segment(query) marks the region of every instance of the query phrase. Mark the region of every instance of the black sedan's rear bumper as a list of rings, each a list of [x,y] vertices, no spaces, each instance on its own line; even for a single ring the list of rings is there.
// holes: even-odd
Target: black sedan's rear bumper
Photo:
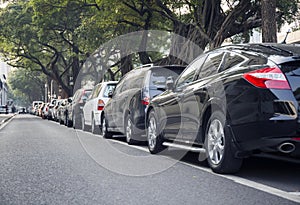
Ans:
[[[279,122],[277,121],[259,122],[230,127],[234,138],[234,140],[236,145],[240,153],[246,153],[250,154],[254,152],[280,152],[284,154],[293,156],[300,157],[300,134],[298,131],[298,127],[300,126],[297,122],[297,120],[288,120]],[[281,151],[280,146],[284,144],[291,144],[295,147],[293,151],[289,152],[289,151],[285,152]]]

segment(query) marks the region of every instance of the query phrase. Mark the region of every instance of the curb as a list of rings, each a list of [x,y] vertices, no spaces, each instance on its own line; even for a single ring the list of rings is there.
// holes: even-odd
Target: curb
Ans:
[[[1,126],[5,123],[7,122],[16,115],[17,115],[15,112],[14,114],[6,118],[0,122],[0,126]]]

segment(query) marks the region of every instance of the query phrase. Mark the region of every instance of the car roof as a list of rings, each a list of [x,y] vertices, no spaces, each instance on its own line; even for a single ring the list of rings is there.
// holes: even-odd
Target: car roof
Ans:
[[[105,82],[101,82],[96,84],[96,85],[103,84],[117,84],[119,82],[117,81],[109,81]]]
[[[143,65],[132,70],[130,72],[132,71],[145,70],[157,69],[162,68],[174,69],[177,68],[184,68],[187,66],[185,65],[156,65],[150,64],[146,64],[144,65]]]
[[[239,50],[250,51],[260,53],[269,56],[274,55],[291,57],[289,56],[300,56],[300,45],[298,44],[288,44],[268,43],[259,43],[257,44],[234,44],[225,46],[215,49],[216,50],[222,49],[226,50],[230,50],[234,51],[235,50]]]

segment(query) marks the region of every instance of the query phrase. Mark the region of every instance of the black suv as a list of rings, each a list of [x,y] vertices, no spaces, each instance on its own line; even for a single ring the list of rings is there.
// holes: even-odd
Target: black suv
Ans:
[[[300,55],[300,45],[270,44],[246,44],[244,45],[232,45],[219,48],[208,52],[201,55],[189,65],[175,81],[170,80],[167,82],[169,89],[151,101],[147,113],[147,131],[148,147],[151,153],[157,153],[168,147],[176,147],[200,152],[204,155],[213,171],[220,173],[233,173],[240,169],[243,158],[255,153],[266,152],[296,157],[300,156]]]
[[[124,75],[117,85],[112,95],[110,95],[111,99],[106,104],[101,117],[101,130],[104,138],[111,138],[113,134],[126,134],[126,141],[130,144],[140,141],[146,141],[146,137],[141,135],[145,134],[145,115],[146,109],[151,99],[166,90],[166,80],[168,76],[176,77],[186,68],[182,66],[157,66],[147,65],[142,67],[135,69]]]

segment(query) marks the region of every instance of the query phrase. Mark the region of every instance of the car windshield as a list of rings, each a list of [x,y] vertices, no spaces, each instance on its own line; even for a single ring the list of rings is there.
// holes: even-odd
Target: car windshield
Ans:
[[[156,69],[151,72],[149,88],[150,93],[150,97],[152,98],[162,93],[166,88],[166,81],[169,76],[172,76],[174,80],[175,79],[176,79],[183,70],[183,68],[173,68],[172,70],[165,68],[160,68]]]
[[[160,69],[156,69],[151,73],[150,80],[150,89],[165,89],[166,85],[166,79],[170,76],[171,76],[175,79],[177,78],[180,73],[181,73],[183,69],[172,69],[172,70],[165,68],[158,68]]]

